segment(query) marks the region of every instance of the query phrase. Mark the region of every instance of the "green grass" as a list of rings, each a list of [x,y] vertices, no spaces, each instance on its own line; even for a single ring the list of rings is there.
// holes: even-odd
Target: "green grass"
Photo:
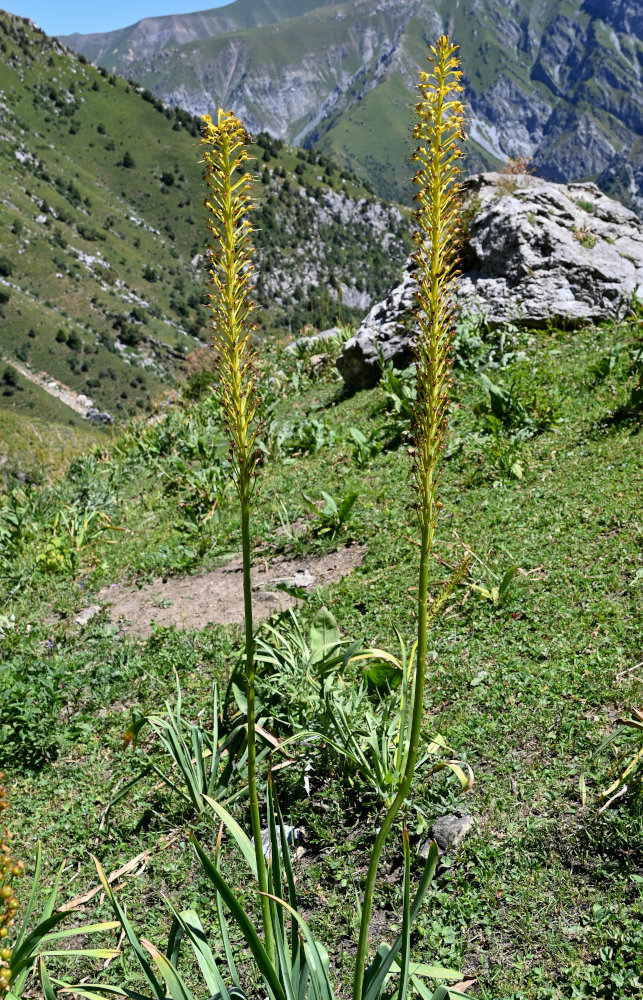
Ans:
[[[463,800],[448,780],[421,783],[417,792],[430,818],[460,805],[476,817],[476,829],[440,869],[414,938],[416,954],[479,976],[469,995],[486,1000],[618,1000],[640,996],[643,802],[633,797],[598,817],[597,798],[610,764],[594,753],[619,712],[640,701],[639,624],[642,541],[639,507],[641,442],[637,418],[626,408],[630,385],[625,351],[607,377],[597,382],[590,368],[617,343],[634,344],[638,335],[634,324],[513,336],[527,358],[486,372],[540,414],[550,408],[556,422],[517,447],[523,478],[503,475],[484,431],[487,395],[475,371],[458,369],[441,489],[444,506],[431,576],[434,594],[467,545],[499,576],[511,565],[521,567],[504,602],[496,607],[468,587],[488,580],[478,561],[432,633],[425,721],[473,766],[477,783]],[[240,650],[240,629],[214,626],[197,633],[163,627],[146,641],[133,641],[102,614],[81,629],[70,620],[106,583],[205,570],[239,545],[234,498],[222,499],[215,516],[202,526],[177,499],[189,497],[189,485],[162,486],[174,452],[196,469],[199,438],[210,466],[226,462],[217,409],[205,399],[154,424],[124,432],[113,446],[76,462],[60,483],[30,496],[35,521],[2,569],[6,607],[16,620],[2,642],[0,725],[3,769],[7,770],[17,853],[29,860],[36,836],[42,839],[50,873],[63,858],[70,862],[64,895],[76,896],[97,883],[87,849],[111,871],[174,831],[178,839],[135,877],[125,879],[120,893],[140,931],[160,945],[169,925],[161,893],[212,918],[212,898],[187,845],[194,818],[153,781],[141,786],[115,811],[110,834],[98,822],[114,790],[141,767],[142,750],[123,749],[122,736],[134,713],[158,711],[173,691],[175,669],[184,691],[186,719],[204,708],[213,676],[226,680]],[[409,640],[413,636],[416,563],[414,499],[406,444],[386,411],[382,388],[346,397],[331,376],[309,376],[307,362],[272,351],[265,360],[265,376],[279,368],[284,374],[263,393],[270,421],[323,421],[328,445],[304,453],[294,437],[264,466],[254,524],[257,560],[294,546],[277,531],[285,509],[291,521],[308,515],[302,495],[361,493],[353,518],[335,544],[352,539],[368,547],[363,567],[340,583],[322,589],[301,612],[306,621],[322,603],[332,608],[346,636],[395,649],[395,627]],[[346,780],[329,752],[318,758],[308,799],[297,766],[282,772],[279,783],[284,815],[307,829],[307,852],[297,872],[304,911],[329,948],[338,981],[348,983],[355,938],[354,904],[377,816],[361,799],[359,779]],[[81,551],[74,574],[44,572],[38,559],[54,509],[80,502],[103,509],[124,532],[100,536]],[[400,898],[398,846],[393,839],[386,860],[377,918],[384,930],[395,926]],[[385,447],[361,468],[354,461],[351,425]],[[315,537],[310,524],[297,549],[313,556],[334,544]],[[240,892],[249,893],[235,862],[228,854],[225,868]],[[195,825],[202,843],[212,849],[215,830],[205,820]],[[589,786],[587,806],[580,804],[580,774]],[[106,908],[93,900],[87,914],[106,916]],[[125,969],[115,962],[108,975],[121,982]],[[428,831],[414,828],[416,845]]]
[[[63,472],[71,459],[94,444],[108,439],[105,431],[89,424],[42,390],[19,378],[23,391],[15,393],[16,405],[4,408],[2,418],[2,444],[0,452],[0,472],[5,483],[19,471],[32,478],[56,476]]]

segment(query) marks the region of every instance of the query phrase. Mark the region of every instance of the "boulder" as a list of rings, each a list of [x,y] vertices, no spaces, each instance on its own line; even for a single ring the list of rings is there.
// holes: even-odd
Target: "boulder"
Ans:
[[[114,423],[113,417],[110,413],[101,411],[94,407],[90,407],[85,414],[85,419],[98,424],[108,424],[110,425]]]
[[[381,373],[381,362],[392,362],[395,367],[403,368],[412,362],[415,336],[411,313],[417,286],[407,262],[400,284],[391,289],[386,298],[372,307],[354,337],[346,341],[336,362],[339,371],[348,387],[359,389],[369,387],[377,383]]]
[[[447,852],[452,849],[456,849],[474,826],[475,818],[460,809],[456,809],[456,811],[436,819],[432,827],[431,836],[419,849],[419,853],[422,858],[427,859],[432,840],[434,840],[442,852]]]
[[[491,327],[510,322],[534,329],[552,323],[574,325],[616,318],[624,312],[633,293],[643,300],[643,223],[633,212],[603,194],[594,183],[555,184],[529,175],[516,176],[487,173],[472,176],[463,183],[463,199],[478,210],[470,223],[465,270],[458,281],[456,295],[457,307],[471,313],[484,313]],[[408,267],[399,285],[371,309],[355,336],[346,342],[336,365],[350,388],[360,388],[375,384],[381,372],[380,358],[402,368],[412,360],[415,334],[410,312],[417,286]]]

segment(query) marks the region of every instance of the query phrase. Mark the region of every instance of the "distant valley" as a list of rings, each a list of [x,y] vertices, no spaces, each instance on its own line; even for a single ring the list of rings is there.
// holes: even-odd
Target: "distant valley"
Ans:
[[[64,41],[96,63],[142,83],[169,104],[202,114],[220,102],[242,116],[251,131],[265,130],[296,145],[316,145],[371,184],[380,195],[403,200],[409,197],[411,168],[407,161],[409,107],[420,68],[426,68],[427,45],[446,29],[460,45],[470,117],[467,169],[494,168],[516,154],[531,157],[537,174],[555,180],[597,179],[602,189],[643,212],[643,91],[640,84],[643,59],[643,7],[638,0],[356,0],[332,4],[319,0],[238,0],[222,8],[179,16],[150,18],[109,34],[67,36]]]
[[[168,109],[151,92],[94,66],[19,18],[0,13],[0,413],[38,417],[58,426],[85,426],[81,408],[65,405],[69,390],[118,422],[149,410],[160,394],[184,375],[208,340],[207,317],[203,302],[205,232],[198,120],[181,108]],[[358,179],[317,150],[300,151],[261,134],[254,149],[256,242],[258,250],[257,319],[262,335],[289,337],[308,324],[320,326],[359,318],[397,276],[410,245],[405,210],[382,201]],[[50,380],[59,386],[45,391]]]

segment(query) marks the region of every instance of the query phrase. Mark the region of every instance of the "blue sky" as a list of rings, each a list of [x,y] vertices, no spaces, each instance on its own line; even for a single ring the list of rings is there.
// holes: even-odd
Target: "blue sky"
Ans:
[[[232,0],[110,0],[106,3],[75,0],[0,0],[1,6],[15,14],[30,18],[48,34],[58,36],[75,32],[86,33],[106,31],[127,26],[145,17],[184,13],[222,6]]]

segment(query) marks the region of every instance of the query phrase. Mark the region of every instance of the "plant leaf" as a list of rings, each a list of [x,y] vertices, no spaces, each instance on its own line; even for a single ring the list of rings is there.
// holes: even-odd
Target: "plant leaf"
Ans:
[[[275,969],[266,952],[248,915],[242,908],[233,892],[200,846],[197,840],[193,837],[193,844],[205,873],[214,884],[242,933],[246,943],[253,955],[258,968],[270,990],[274,993],[276,1000],[286,1000],[286,995],[280,982]]]
[[[310,633],[310,644],[313,652],[317,652],[338,642],[340,638],[339,627],[337,621],[334,616],[327,608],[323,607],[315,616],[312,623]]]
[[[55,993],[45,965],[43,960],[43,956],[40,954],[38,961],[38,971],[39,979],[43,992],[43,996],[44,1000],[56,1000]]]
[[[251,841],[247,835],[236,821],[226,809],[209,796],[205,795],[203,797],[208,803],[224,824],[240,849],[251,870],[255,879],[257,879],[257,872],[255,851]]]
[[[169,990],[169,994],[172,1000],[194,1000],[193,995],[183,981],[179,973],[163,954],[153,945],[145,939],[141,939],[141,943],[149,953],[157,966]]]
[[[97,869],[100,880],[108,900],[117,916],[134,951],[148,984],[152,989],[157,1000],[165,1000],[165,991],[154,975],[146,954],[126,914],[112,889],[100,864],[96,858],[92,856]]]

